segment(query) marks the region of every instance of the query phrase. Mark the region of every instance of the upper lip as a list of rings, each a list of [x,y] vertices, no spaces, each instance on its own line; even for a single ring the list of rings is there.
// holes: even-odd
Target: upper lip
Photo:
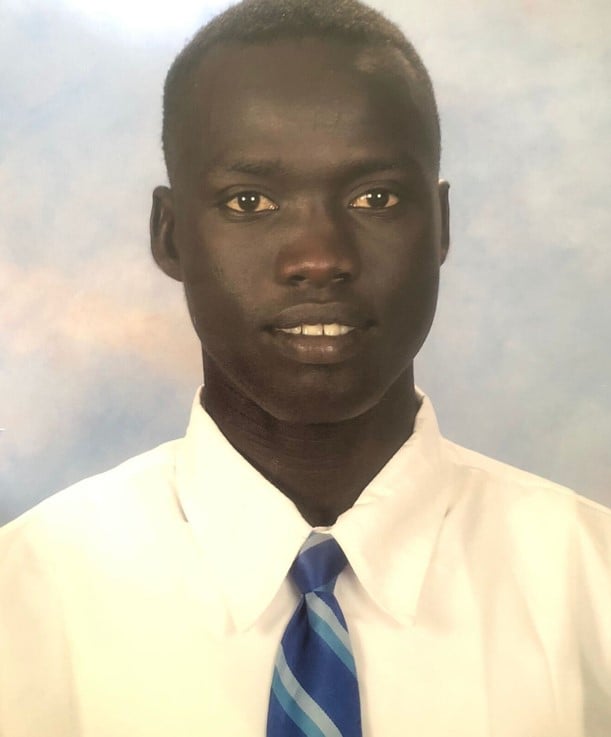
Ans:
[[[331,303],[303,303],[286,308],[276,315],[267,327],[273,329],[282,329],[291,328],[303,325],[331,324],[335,323],[361,329],[369,327],[375,322],[363,310],[351,304],[339,302]]]

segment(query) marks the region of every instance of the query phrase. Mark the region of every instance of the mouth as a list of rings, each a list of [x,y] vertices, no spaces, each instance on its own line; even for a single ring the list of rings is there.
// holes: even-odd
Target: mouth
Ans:
[[[274,346],[287,358],[300,363],[313,364],[328,364],[341,363],[356,355],[363,347],[369,330],[374,324],[374,320],[365,315],[363,311],[344,303],[311,303],[290,307],[280,313],[266,328]]]
[[[332,337],[336,337],[346,335],[351,331],[357,329],[353,326],[340,324],[341,323],[320,323],[316,324],[301,324],[293,327],[281,328],[275,328],[279,331],[291,335],[301,335],[313,337],[323,336]]]

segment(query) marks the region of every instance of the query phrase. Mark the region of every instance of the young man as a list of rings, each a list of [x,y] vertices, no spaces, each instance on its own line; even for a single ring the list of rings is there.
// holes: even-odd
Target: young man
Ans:
[[[6,527],[0,537],[0,733],[5,737],[220,735],[229,737],[299,735],[468,737],[604,737],[611,730],[611,517],[608,511],[554,484],[472,453],[441,439],[430,402],[414,386],[412,364],[433,319],[440,266],[448,251],[448,184],[439,180],[439,130],[435,102],[427,73],[412,48],[393,25],[357,2],[248,0],[214,20],[183,51],[168,74],[165,93],[164,142],[170,186],[155,189],[150,227],[154,257],[164,272],[183,283],[193,324],[202,344],[205,386],[195,399],[187,435],[57,495]]]

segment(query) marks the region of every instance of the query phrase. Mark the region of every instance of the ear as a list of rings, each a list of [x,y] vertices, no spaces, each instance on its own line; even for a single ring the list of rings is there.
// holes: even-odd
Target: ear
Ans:
[[[150,233],[152,256],[159,267],[167,276],[182,282],[182,274],[177,250],[174,241],[174,223],[175,225],[173,198],[171,189],[165,186],[157,186],[153,192],[153,196],[150,220]]]
[[[441,217],[441,264],[443,264],[447,256],[450,244],[450,219],[449,192],[450,186],[448,181],[444,180],[439,180],[438,187],[439,200]]]

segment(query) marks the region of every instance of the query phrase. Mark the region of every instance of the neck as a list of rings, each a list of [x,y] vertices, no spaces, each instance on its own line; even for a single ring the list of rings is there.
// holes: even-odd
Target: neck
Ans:
[[[352,506],[362,491],[411,434],[418,407],[411,367],[391,386],[380,402],[361,415],[338,423],[318,424],[287,423],[274,418],[227,381],[213,363],[207,361],[205,365],[206,383],[202,401],[204,407],[229,441],[247,460],[294,503],[304,518],[313,526],[333,524],[341,513]]]

